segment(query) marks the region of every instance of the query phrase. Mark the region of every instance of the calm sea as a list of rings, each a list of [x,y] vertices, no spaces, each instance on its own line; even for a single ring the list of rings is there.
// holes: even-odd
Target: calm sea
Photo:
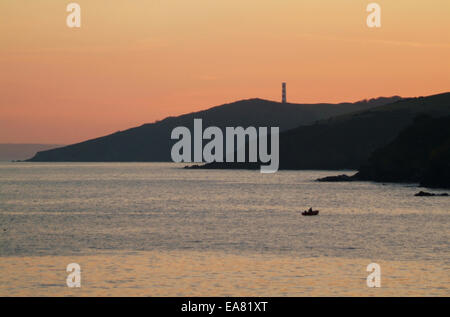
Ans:
[[[313,295],[450,295],[450,197],[413,197],[420,188],[411,184],[381,184],[366,182],[338,183],[315,183],[316,178],[343,173],[334,171],[281,171],[275,174],[261,174],[257,171],[211,170],[187,170],[181,165],[166,163],[0,163],[0,295],[143,295],[147,296],[220,295],[304,296]],[[66,265],[73,262],[79,263],[82,269],[82,288],[74,290],[65,286]],[[382,287],[376,290],[366,288],[366,266],[373,262],[382,266]],[[321,210],[319,217],[302,217],[299,212],[310,207]]]

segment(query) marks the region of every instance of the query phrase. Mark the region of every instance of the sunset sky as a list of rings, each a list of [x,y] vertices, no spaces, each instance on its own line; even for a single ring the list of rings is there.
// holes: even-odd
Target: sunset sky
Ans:
[[[450,0],[377,0],[382,9],[382,28],[370,29],[366,24],[368,0],[92,0],[79,0],[82,20],[80,29],[69,29],[66,24],[66,5],[73,1],[53,0],[1,0],[0,6],[0,143],[52,143],[67,144],[107,134],[173,115],[178,115],[241,99],[256,97],[280,101],[282,80],[288,82],[288,101],[302,103],[355,101],[360,99],[391,95],[412,96],[427,95],[450,91]]]

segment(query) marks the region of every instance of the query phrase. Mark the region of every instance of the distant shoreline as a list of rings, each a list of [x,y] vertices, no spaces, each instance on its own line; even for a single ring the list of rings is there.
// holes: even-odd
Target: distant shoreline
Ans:
[[[38,151],[44,151],[64,146],[65,145],[57,144],[33,143],[0,143],[0,161],[12,161],[25,160],[29,159],[35,155]]]

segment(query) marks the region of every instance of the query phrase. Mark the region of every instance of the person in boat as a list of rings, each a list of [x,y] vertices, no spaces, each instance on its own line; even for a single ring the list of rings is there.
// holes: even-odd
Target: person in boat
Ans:
[[[310,209],[308,211],[309,213],[313,212],[313,210],[311,206]]]

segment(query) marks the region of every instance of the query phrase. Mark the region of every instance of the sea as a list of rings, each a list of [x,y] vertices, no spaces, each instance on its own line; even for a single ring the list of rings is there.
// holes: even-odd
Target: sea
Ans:
[[[280,171],[274,174],[262,174],[258,171],[184,169],[185,164],[167,163],[58,163],[0,162],[0,296],[304,296],[450,296],[450,197],[414,197],[422,189],[415,184],[395,184],[364,182],[322,183],[317,178],[345,173],[351,174],[356,171]],[[67,266],[75,262],[81,269],[79,287],[69,287]],[[373,272],[368,268],[373,262],[379,265],[380,287],[369,287],[368,276]],[[300,213],[311,207],[320,210],[319,216],[305,217]],[[442,194],[445,190],[431,190]]]

